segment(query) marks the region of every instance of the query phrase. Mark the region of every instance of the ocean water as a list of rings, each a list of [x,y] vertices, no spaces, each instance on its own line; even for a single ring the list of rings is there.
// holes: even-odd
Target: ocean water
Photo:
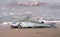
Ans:
[[[56,1],[52,0],[54,1],[50,0],[51,1],[47,0],[45,1],[43,0],[32,0],[35,1],[45,3],[47,4],[43,4],[36,6],[25,6],[13,5],[9,5],[9,3],[13,3],[12,4],[14,3],[15,4],[19,2],[23,2],[21,3],[27,2],[28,3],[33,1],[29,0],[25,0],[27,1],[23,0],[17,0],[19,1],[13,0],[0,0],[0,23],[7,21],[13,21],[24,18],[24,16],[28,15],[26,14],[33,15],[31,17],[39,18],[42,17],[46,19],[46,18],[50,17],[51,18],[55,18],[60,19],[60,6],[59,2],[60,4],[59,0],[58,1],[54,0]]]

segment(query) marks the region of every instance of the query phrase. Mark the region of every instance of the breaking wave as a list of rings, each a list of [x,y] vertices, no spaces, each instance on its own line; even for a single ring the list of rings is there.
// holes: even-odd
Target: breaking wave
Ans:
[[[18,2],[16,3],[6,3],[3,5],[14,6],[38,6],[42,4],[47,4],[44,2],[28,2],[30,3],[26,2],[22,3],[23,2]]]

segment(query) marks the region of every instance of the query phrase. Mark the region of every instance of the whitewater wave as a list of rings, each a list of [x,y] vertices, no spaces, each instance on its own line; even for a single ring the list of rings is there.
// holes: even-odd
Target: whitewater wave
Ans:
[[[1,25],[5,26],[10,25],[13,23],[11,22],[4,22],[0,24]]]
[[[47,4],[44,2],[22,2],[24,3],[20,2],[16,2],[18,3],[6,3],[2,5],[13,6],[38,6],[42,4]]]

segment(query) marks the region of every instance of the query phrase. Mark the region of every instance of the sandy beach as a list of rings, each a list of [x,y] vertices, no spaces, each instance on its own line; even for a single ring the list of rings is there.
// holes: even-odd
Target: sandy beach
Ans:
[[[58,28],[25,28],[21,29],[0,29],[0,37],[60,37],[60,29]]]

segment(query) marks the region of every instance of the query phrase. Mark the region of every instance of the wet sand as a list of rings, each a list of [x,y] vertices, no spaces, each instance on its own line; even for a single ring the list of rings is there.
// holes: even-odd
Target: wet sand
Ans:
[[[60,37],[60,29],[58,28],[26,28],[28,29],[24,28],[22,29],[0,29],[0,37]]]

